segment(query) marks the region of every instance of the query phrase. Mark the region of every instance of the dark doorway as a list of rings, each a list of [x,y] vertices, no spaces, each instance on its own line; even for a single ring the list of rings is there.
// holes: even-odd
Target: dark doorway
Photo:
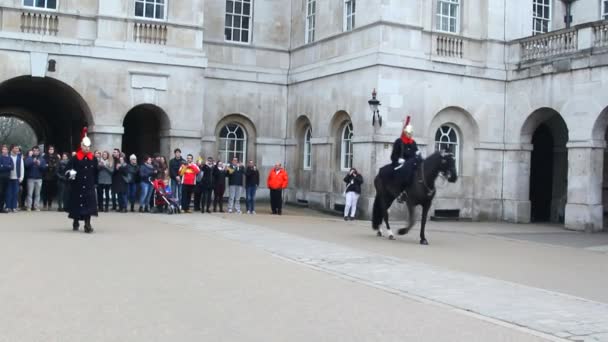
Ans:
[[[159,108],[153,105],[148,105],[144,104],[135,107],[128,112],[123,122],[124,129],[124,133],[122,141],[122,150],[128,155],[135,154],[140,162],[144,155],[151,156],[161,151],[161,131],[165,126],[166,114]]]
[[[530,196],[531,206],[531,220],[534,222],[547,222],[551,220],[551,206],[553,195],[553,168],[554,162],[553,158],[554,140],[549,127],[545,124],[541,124],[534,133],[532,140],[533,148],[531,156]]]
[[[37,144],[53,144],[58,152],[66,152],[73,151],[79,146],[81,129],[86,124],[90,125],[94,124],[87,119],[92,117],[88,107],[82,98],[75,90],[65,83],[49,77],[41,78],[26,76],[22,76],[0,83],[0,115],[4,117],[15,117],[27,123],[36,133]],[[22,146],[27,149],[32,146]]]

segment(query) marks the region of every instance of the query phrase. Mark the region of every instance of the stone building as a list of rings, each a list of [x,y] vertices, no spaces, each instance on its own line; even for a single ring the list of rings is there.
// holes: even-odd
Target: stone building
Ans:
[[[366,178],[359,207],[368,216],[374,193],[372,180],[377,168],[388,161],[392,142],[399,136],[405,115],[412,115],[416,139],[427,155],[439,147],[456,153],[460,178],[456,184],[440,184],[434,210],[455,210],[463,218],[517,222],[559,222],[571,229],[597,231],[604,229],[604,195],[606,128],[608,124],[608,101],[602,95],[608,91],[608,0],[559,1],[555,0],[239,0],[0,0],[0,115],[20,117],[37,131],[40,142],[57,144],[62,151],[76,146],[80,126],[89,124],[95,145],[102,150],[121,145],[129,153],[169,152],[178,146],[188,153],[255,160],[265,172],[277,161],[284,162],[291,176],[287,199],[314,207],[337,209],[343,202],[343,175],[354,165]],[[368,101],[376,88],[383,122],[373,124]]]

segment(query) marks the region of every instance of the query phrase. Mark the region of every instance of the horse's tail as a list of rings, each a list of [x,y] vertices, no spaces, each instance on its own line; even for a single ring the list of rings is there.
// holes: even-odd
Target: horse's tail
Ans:
[[[381,201],[379,194],[376,194],[373,205],[372,218],[372,227],[374,230],[378,230],[382,222],[383,216],[381,205],[380,201]]]

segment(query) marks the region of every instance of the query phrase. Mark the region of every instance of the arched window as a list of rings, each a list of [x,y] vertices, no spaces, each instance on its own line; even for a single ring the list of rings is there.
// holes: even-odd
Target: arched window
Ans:
[[[435,138],[435,150],[438,151],[443,150],[447,152],[453,153],[455,157],[457,172],[459,168],[459,157],[460,153],[458,133],[454,127],[447,125],[443,125],[437,130]]]
[[[303,168],[306,170],[310,170],[312,166],[312,147],[311,143],[312,133],[312,129],[309,127],[306,131],[305,135],[304,136],[304,149],[303,164]]]
[[[348,123],[344,128],[342,133],[341,140],[341,169],[346,170],[352,168],[353,162],[353,146],[352,142],[353,132],[353,127],[352,123]]]
[[[230,162],[233,157],[237,157],[241,162],[245,162],[246,158],[247,135],[245,130],[238,124],[234,123],[229,123],[222,128],[219,135],[219,157],[225,162]]]

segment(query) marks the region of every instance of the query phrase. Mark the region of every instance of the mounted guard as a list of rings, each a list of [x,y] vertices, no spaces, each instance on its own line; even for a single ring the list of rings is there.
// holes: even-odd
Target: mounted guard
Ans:
[[[396,139],[394,143],[392,152],[391,157],[392,164],[396,170],[404,166],[408,161],[413,160],[415,161],[416,157],[420,155],[420,152],[414,139],[413,138],[413,127],[410,123],[410,116],[407,116],[400,138]],[[415,164],[412,166],[416,166]]]

